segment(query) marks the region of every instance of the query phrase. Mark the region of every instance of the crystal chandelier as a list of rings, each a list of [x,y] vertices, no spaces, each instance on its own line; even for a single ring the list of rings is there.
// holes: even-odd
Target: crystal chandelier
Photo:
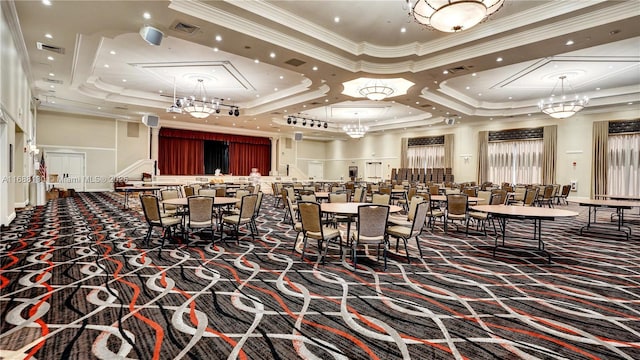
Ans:
[[[538,104],[539,109],[544,113],[554,118],[561,119],[567,118],[572,116],[583,109],[587,105],[589,100],[587,96],[581,97],[577,95],[569,96],[565,95],[564,83],[566,78],[564,75],[559,77],[559,79],[556,83],[548,100],[542,99]],[[555,97],[555,91],[558,85],[559,81],[561,91],[559,99]],[[573,90],[569,84],[567,79],[568,88]]]
[[[343,126],[343,131],[352,138],[356,139],[364,137],[364,136],[369,129],[367,126],[362,126],[360,122],[360,118],[358,116],[358,120],[357,127],[355,124],[351,125],[352,124]]]
[[[387,97],[392,95],[394,93],[394,89],[388,86],[379,80],[375,80],[371,82],[364,85],[366,86],[359,89],[359,93],[363,96],[367,97],[368,99],[377,101],[382,100]]]
[[[489,16],[496,12],[502,7],[504,0],[418,0],[413,7],[413,15],[416,21],[428,27],[445,32],[456,32],[469,29],[484,20]]]

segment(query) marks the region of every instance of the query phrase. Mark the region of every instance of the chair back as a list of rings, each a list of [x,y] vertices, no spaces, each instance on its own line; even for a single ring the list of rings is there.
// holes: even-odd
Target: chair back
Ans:
[[[263,197],[263,191],[262,193],[261,191],[254,195],[257,195],[257,199],[254,212],[254,217],[257,217],[259,214]]]
[[[479,191],[478,190],[477,197],[483,199],[479,201],[476,203],[479,205],[486,205],[490,204],[491,196],[491,191],[483,190]]]
[[[498,205],[503,204],[502,199],[500,194],[496,193],[492,193],[490,198],[489,205]]]
[[[463,193],[470,197],[476,197],[477,195],[477,189],[472,187],[468,187],[463,190]]]
[[[463,215],[467,213],[468,207],[468,196],[465,194],[448,194],[447,197],[447,213],[451,215]]]
[[[240,220],[245,220],[250,219],[253,217],[255,209],[257,202],[258,195],[254,194],[243,195],[241,202],[240,209]]]
[[[363,205],[358,207],[358,225],[357,223],[358,238],[364,237],[369,238],[377,238],[384,239],[389,214],[389,205],[367,204],[369,205]]]
[[[504,204],[506,201],[506,196],[507,192],[506,190],[498,189],[493,189],[491,192],[492,195],[497,194],[499,195],[499,200],[501,204]]]
[[[359,187],[354,190],[354,195],[352,199],[353,202],[364,202],[364,198],[365,192],[363,188],[361,187]]]
[[[410,187],[407,192],[406,194],[407,198],[407,200],[411,200],[417,193],[417,188],[415,187]]]
[[[385,205],[389,205],[390,201],[390,194],[376,193],[375,192],[372,196],[372,203],[374,204]]]
[[[179,194],[178,190],[174,189],[165,189],[160,192],[162,201],[163,200],[179,198]],[[176,210],[179,206],[168,204],[167,205],[163,205],[164,209],[167,210]]]
[[[307,232],[320,233],[322,232],[320,204],[312,202],[301,202],[298,204],[298,208],[302,223],[303,231]]]
[[[249,190],[245,189],[237,189],[234,197],[237,199],[242,199],[244,196],[252,194],[251,193]],[[241,207],[241,202],[239,202],[235,204],[235,207],[238,209],[242,208]]]
[[[297,198],[295,193],[295,189],[292,187],[290,186],[285,188],[287,192],[287,197],[290,198],[292,203],[296,203],[297,202]]]
[[[333,193],[333,192],[329,194],[329,202],[334,203],[344,203],[348,202],[348,197],[346,193]]]
[[[543,199],[545,200],[549,200],[553,197],[554,187],[553,185],[548,185],[544,187]]]
[[[215,196],[218,197],[226,197],[226,187],[216,187],[214,188],[215,192]]]
[[[411,230],[411,234],[412,236],[416,235],[420,233],[426,221],[427,214],[429,210],[429,202],[420,202],[417,206]]]
[[[183,190],[186,197],[193,196],[195,195],[195,191],[193,187],[191,186],[184,186]]]
[[[148,224],[160,222],[161,220],[161,216],[158,198],[154,195],[150,194],[140,194],[140,200],[146,220]]]
[[[429,194],[432,195],[439,195],[440,187],[437,185],[432,185],[430,186],[429,187]]]
[[[412,221],[414,219],[416,210],[418,205],[419,204],[425,201],[424,197],[420,196],[416,196],[412,197],[409,204],[408,217],[407,216],[408,221]]]
[[[561,192],[561,196],[565,198],[568,197],[569,194],[571,189],[571,185],[563,185]]]
[[[189,210],[189,222],[201,222],[210,221],[212,218],[212,213],[214,198],[209,196],[191,196],[186,200],[188,200]]]
[[[391,195],[391,188],[387,186],[381,186],[379,189],[379,193],[382,194],[387,195]]]
[[[535,201],[538,196],[538,189],[536,188],[531,188],[526,190],[523,201],[523,205],[526,206],[533,206],[533,205]]]
[[[199,189],[198,194],[200,196],[204,196],[213,197],[217,196],[217,189],[207,188],[201,188],[203,189]]]
[[[313,202],[317,202],[317,198],[316,198],[315,194],[302,194],[304,195],[300,195],[301,201]]]

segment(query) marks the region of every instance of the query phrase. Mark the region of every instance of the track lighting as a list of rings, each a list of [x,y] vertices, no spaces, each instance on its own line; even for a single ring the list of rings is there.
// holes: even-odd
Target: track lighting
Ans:
[[[303,118],[302,125],[305,126],[306,126],[307,122],[307,121],[308,120]]]
[[[310,127],[313,127],[314,125],[314,120],[311,120],[310,123]]]
[[[294,125],[297,124],[297,118],[293,117],[293,123]]]
[[[322,126],[321,122],[318,122],[317,125],[318,129],[319,128]]]
[[[233,115],[233,108],[230,108],[228,113],[230,116]]]
[[[234,111],[234,116],[238,117],[240,115],[239,108],[236,107]]]
[[[307,123],[313,129],[314,125],[318,128],[322,128],[324,126],[325,129],[329,128],[328,127],[328,122],[323,122],[319,120],[312,119],[301,117],[300,117],[293,115],[287,115],[286,120],[287,124],[292,125],[297,125],[299,119],[300,121],[300,125],[303,126],[307,126]]]
[[[324,124],[324,127],[325,129],[328,128],[328,125],[326,121]]]
[[[292,122],[292,118],[293,117],[289,116],[287,118],[287,124],[291,124]]]

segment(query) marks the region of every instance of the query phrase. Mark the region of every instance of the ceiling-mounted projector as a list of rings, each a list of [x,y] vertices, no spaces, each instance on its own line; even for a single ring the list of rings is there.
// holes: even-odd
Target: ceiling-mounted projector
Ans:
[[[169,107],[166,108],[166,111],[167,113],[182,114],[182,112],[183,112],[181,108],[174,104]]]
[[[445,124],[450,125],[454,125],[455,121],[455,118],[445,118],[444,120]]]

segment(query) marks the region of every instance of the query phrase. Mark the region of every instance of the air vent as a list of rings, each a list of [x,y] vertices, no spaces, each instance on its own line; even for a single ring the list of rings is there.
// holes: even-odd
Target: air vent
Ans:
[[[453,73],[465,71],[469,71],[471,68],[472,67],[464,66],[458,66],[456,67],[455,67],[447,69],[447,70],[449,73]]]
[[[319,105],[322,103],[318,102],[312,102],[311,105]]]
[[[300,66],[306,63],[307,62],[297,59],[293,58],[285,62],[287,64],[296,67]]]
[[[127,111],[130,110],[126,107],[121,106],[117,106],[115,107],[114,108],[114,109],[119,110],[123,110]]]
[[[171,26],[171,29],[181,32],[192,34],[200,29],[198,26],[185,23],[181,22],[177,22]]]
[[[430,104],[423,104],[425,105],[421,105],[420,107],[425,108],[434,106]]]
[[[64,81],[55,79],[47,78],[43,78],[43,81],[48,83],[61,85],[64,83],[62,82]]]
[[[65,52],[64,48],[54,46],[45,44],[40,42],[36,42],[37,48],[37,49],[41,50],[45,50],[53,52],[60,54],[64,54]]]

